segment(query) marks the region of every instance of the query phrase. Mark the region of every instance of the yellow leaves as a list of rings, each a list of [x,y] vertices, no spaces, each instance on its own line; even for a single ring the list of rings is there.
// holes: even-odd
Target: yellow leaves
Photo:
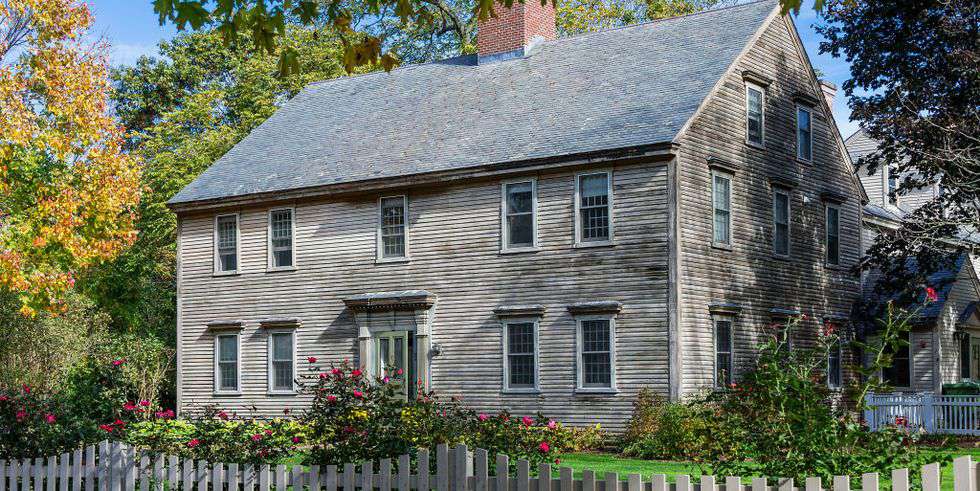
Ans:
[[[140,198],[139,169],[133,158],[121,152],[122,130],[115,124],[107,110],[108,84],[105,45],[86,45],[81,42],[93,19],[86,5],[73,0],[8,0],[0,3],[0,17],[13,15],[26,19],[29,31],[23,57],[0,68],[0,156],[0,203],[4,203],[4,223],[0,230],[0,287],[17,293],[22,302],[21,313],[32,316],[42,309],[52,313],[62,310],[61,300],[74,284],[73,273],[113,257],[134,241],[135,210]]]

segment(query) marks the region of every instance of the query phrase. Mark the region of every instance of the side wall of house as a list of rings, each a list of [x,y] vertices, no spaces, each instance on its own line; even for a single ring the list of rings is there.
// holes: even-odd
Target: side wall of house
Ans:
[[[802,345],[813,339],[823,316],[847,315],[860,289],[859,279],[849,271],[859,257],[861,234],[861,191],[841,152],[835,129],[820,103],[813,110],[813,160],[809,164],[796,160],[796,92],[822,100],[805,59],[785,19],[776,18],[735,66],[680,140],[680,274],[682,278],[680,330],[683,390],[686,394],[713,384],[715,360],[711,304],[733,304],[742,309],[734,325],[736,378],[739,367],[751,363],[761,336],[774,320],[770,309],[798,310],[808,315],[795,341]],[[709,158],[719,158],[737,165],[732,182],[732,250],[712,247],[712,190]],[[773,80],[767,89],[765,105],[765,149],[746,145],[745,84],[742,75],[748,70]],[[773,181],[797,183],[791,189],[791,255],[787,260],[773,255]],[[825,266],[825,204],[820,196],[827,191],[848,197],[840,206],[840,266]]]
[[[358,357],[357,328],[341,299],[361,293],[426,289],[436,295],[431,336],[442,352],[431,360],[431,387],[442,395],[459,395],[468,406],[481,410],[508,409],[520,416],[540,412],[565,422],[619,427],[630,415],[631,405],[641,387],[668,393],[668,231],[667,162],[648,162],[612,165],[613,187],[614,246],[589,248],[573,248],[575,170],[549,171],[525,177],[537,177],[539,252],[500,254],[501,180],[472,181],[440,187],[387,192],[408,195],[410,263],[375,264],[378,194],[346,195],[295,204],[296,271],[266,272],[268,205],[229,210],[241,214],[241,273],[232,277],[212,275],[214,214],[181,216],[181,409],[188,412],[207,403],[247,413],[253,405],[260,416],[276,416],[285,408],[300,409],[310,400],[305,396],[267,396],[267,334],[258,326],[262,319],[292,317],[300,319],[296,358],[301,372],[307,369],[306,357],[316,356],[320,366]],[[615,321],[617,394],[590,395],[575,393],[575,321],[566,309],[570,303],[613,299],[623,304]],[[540,395],[502,394],[502,329],[493,311],[497,306],[539,304],[547,308],[540,322]],[[206,325],[213,320],[241,320],[242,395],[229,397],[213,395],[213,334]]]
[[[960,382],[960,346],[955,334],[960,316],[970,303],[980,301],[980,282],[971,260],[968,258],[958,274],[956,281],[952,286],[939,318],[937,325],[941,347],[940,367],[941,375],[941,384]],[[980,331],[973,334],[980,335]],[[935,388],[941,390],[941,386]]]

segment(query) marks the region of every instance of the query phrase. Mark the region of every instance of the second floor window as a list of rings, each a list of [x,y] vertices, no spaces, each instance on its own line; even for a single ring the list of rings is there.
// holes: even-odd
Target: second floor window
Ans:
[[[269,264],[270,268],[289,268],[294,265],[293,256],[293,209],[289,208],[281,209],[271,210],[269,216],[269,243],[270,253]]]
[[[394,197],[384,197],[380,199],[378,242],[378,259],[407,258],[407,199],[404,195]]]
[[[830,265],[839,265],[840,261],[840,247],[839,224],[839,215],[840,211],[838,207],[827,204],[826,211],[826,219],[825,223],[826,231],[826,262]]]
[[[235,272],[238,268],[238,215],[222,215],[215,218],[215,246],[216,250],[215,267],[215,272]]]
[[[239,390],[239,335],[237,334],[220,334],[215,337],[215,348],[216,352],[215,357],[215,392],[237,393]]]
[[[536,232],[536,181],[528,181],[505,183],[503,187],[504,194],[503,213],[503,250],[530,248],[537,245]]]
[[[506,323],[504,337],[506,373],[505,378],[505,389],[532,390],[537,387],[537,327],[535,321],[512,321]]]
[[[784,257],[790,255],[790,196],[788,191],[776,189],[773,194],[773,251],[775,255]]]
[[[810,161],[812,157],[812,151],[811,110],[803,107],[798,107],[797,112],[797,157],[802,160]]]
[[[898,201],[896,193],[898,186],[898,170],[893,166],[886,167],[887,177],[887,202],[893,205],[897,205]]]
[[[269,392],[290,393],[294,392],[294,332],[272,332],[269,336]]]
[[[713,244],[727,246],[731,244],[731,177],[723,174],[714,173],[712,178],[713,226]]]
[[[754,145],[762,146],[764,143],[764,106],[765,92],[763,88],[757,85],[751,84],[746,84],[746,108],[747,130],[747,142]]]
[[[611,176],[609,172],[578,175],[577,179],[576,188],[578,217],[577,226],[577,243],[600,243],[610,241],[612,236],[611,197]]]

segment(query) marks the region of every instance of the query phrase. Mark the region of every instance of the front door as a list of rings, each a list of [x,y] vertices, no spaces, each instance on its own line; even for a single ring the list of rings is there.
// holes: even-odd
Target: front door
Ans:
[[[388,383],[395,384],[398,394],[404,398],[415,397],[414,385],[410,381],[415,381],[416,365],[415,334],[409,331],[386,331],[375,334],[375,373],[380,377],[389,379]]]

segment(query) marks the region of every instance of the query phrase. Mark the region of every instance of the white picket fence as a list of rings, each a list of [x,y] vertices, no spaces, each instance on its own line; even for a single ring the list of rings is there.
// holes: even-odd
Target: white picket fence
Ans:
[[[875,394],[867,395],[866,402],[868,409],[864,413],[864,418],[871,430],[876,430],[888,426],[907,426],[914,429],[920,429],[928,433],[936,433],[970,435],[980,435],[980,396],[972,395],[935,395],[931,393],[909,393]]]
[[[639,474],[629,474],[624,481],[615,472],[600,476],[586,469],[576,479],[571,468],[561,467],[558,478],[553,477],[551,464],[539,464],[536,476],[531,475],[529,461],[520,460],[516,462],[517,475],[510,475],[508,456],[495,455],[496,475],[489,475],[488,452],[479,448],[470,452],[464,444],[450,450],[446,445],[438,446],[435,453],[436,475],[429,474],[430,454],[428,450],[418,450],[417,457],[419,473],[411,474],[411,456],[403,455],[396,460],[397,469],[390,458],[381,460],[377,469],[372,461],[341,466],[258,466],[203,462],[156,454],[149,454],[119,443],[104,443],[57,457],[0,461],[0,491],[168,491],[227,491],[309,490],[314,491],[358,490],[515,491],[696,491],[820,491],[824,489],[820,478],[808,478],[801,489],[790,479],[753,478],[748,485],[740,477],[725,477],[723,482],[710,475],[702,476],[696,486],[688,475],[674,476],[673,483],[662,473],[645,479]],[[978,491],[978,468],[968,455],[954,460],[952,490],[957,491]],[[933,463],[921,468],[922,491],[940,491],[942,486],[940,465]],[[891,470],[892,491],[909,491],[909,469]],[[860,477],[861,491],[879,491],[879,474],[869,473]],[[829,491],[850,491],[851,476],[836,476]]]

